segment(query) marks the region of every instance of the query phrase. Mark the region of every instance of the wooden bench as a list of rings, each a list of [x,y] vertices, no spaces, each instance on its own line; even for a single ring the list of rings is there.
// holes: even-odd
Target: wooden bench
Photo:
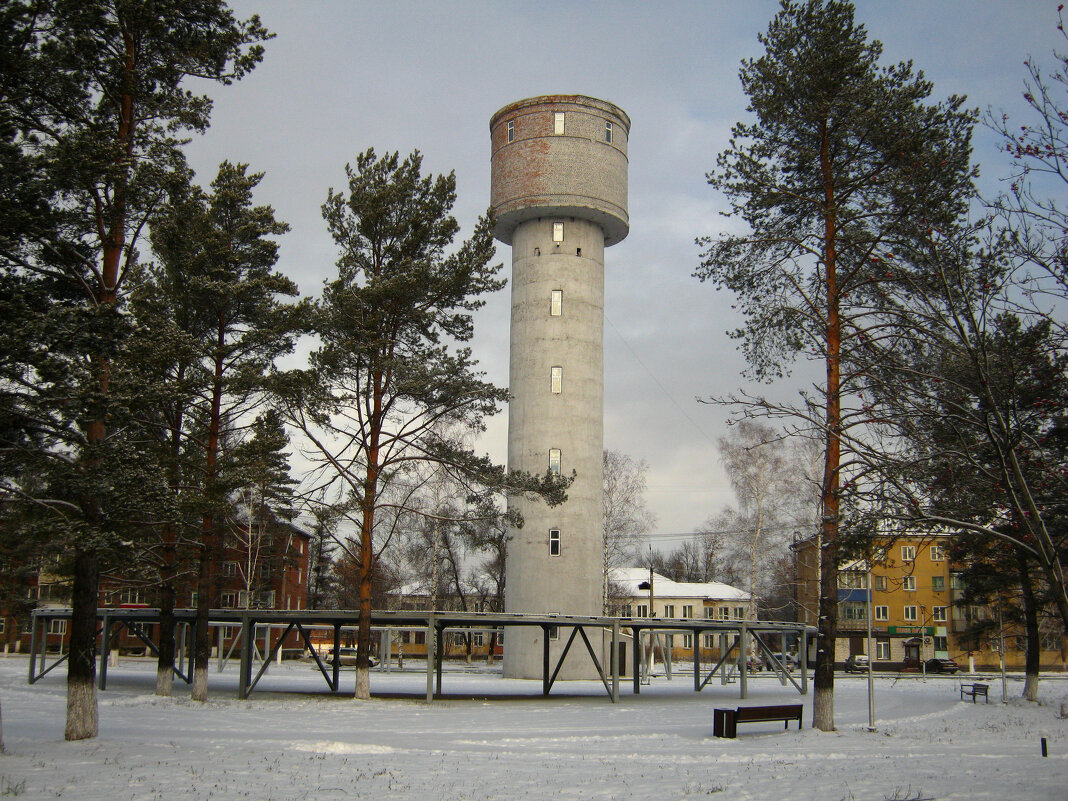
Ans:
[[[714,736],[725,738],[736,738],[738,723],[780,721],[784,722],[784,729],[789,729],[789,721],[796,720],[800,731],[802,724],[802,705],[793,705],[740,707],[736,709],[724,709],[718,708],[714,710]]]
[[[982,683],[975,683],[971,684],[962,684],[960,688],[962,702],[966,694],[970,696],[974,704],[978,695],[984,697],[986,703],[989,703],[988,691],[989,685]]]

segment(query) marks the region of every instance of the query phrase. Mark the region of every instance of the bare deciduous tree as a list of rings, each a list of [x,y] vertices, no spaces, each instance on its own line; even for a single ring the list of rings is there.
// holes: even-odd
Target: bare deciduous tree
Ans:
[[[636,544],[655,524],[655,515],[647,508],[645,499],[647,463],[617,451],[605,450],[603,454],[603,474],[604,478],[602,548],[602,608],[607,614],[610,594],[609,583],[611,569],[622,565],[634,553]]]

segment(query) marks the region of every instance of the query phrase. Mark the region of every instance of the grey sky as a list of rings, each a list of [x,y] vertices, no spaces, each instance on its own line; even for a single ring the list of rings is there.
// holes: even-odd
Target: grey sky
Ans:
[[[264,61],[249,77],[231,87],[210,89],[215,101],[212,127],[187,149],[200,180],[207,184],[224,158],[266,173],[256,201],[271,204],[293,230],[282,241],[280,268],[298,282],[303,293],[314,295],[334,272],[336,253],[318,211],[329,187],[344,187],[344,165],[365,149],[424,153],[424,172],[457,171],[457,215],[466,236],[489,201],[489,118],[498,108],[524,97],[556,93],[586,94],[616,103],[630,115],[630,237],[606,252],[605,445],[649,462],[649,499],[664,546],[677,544],[666,535],[687,533],[732,499],[716,454],[715,439],[724,434],[727,411],[695,402],[695,397],[728,392],[741,386],[744,364],[724,332],[735,325],[728,296],[690,277],[700,258],[694,237],[721,232],[734,223],[718,214],[724,203],[703,178],[746,108],[737,77],[740,59],[760,53],[756,35],[765,30],[779,3],[762,0],[689,2],[396,2],[233,0],[236,15],[258,14],[277,38],[268,44]],[[935,97],[966,93],[972,106],[1022,113],[1023,60],[1031,53],[1044,61],[1059,44],[1055,1],[969,2],[958,0],[858,2],[857,18],[885,45],[884,61],[913,60],[935,83]],[[474,352],[492,381],[507,383],[508,290],[493,297],[477,318]],[[1007,168],[988,131],[978,131],[975,146],[988,192]],[[483,445],[498,461],[505,459],[506,413],[491,420]],[[776,391],[794,394],[802,382],[796,380]],[[511,253],[502,246],[497,255],[507,266]]]

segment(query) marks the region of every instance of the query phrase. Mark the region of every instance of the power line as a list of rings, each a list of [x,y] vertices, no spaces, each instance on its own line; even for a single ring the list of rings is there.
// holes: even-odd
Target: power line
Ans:
[[[705,435],[705,430],[681,407],[666,387],[664,387],[660,380],[653,371],[651,371],[635,350],[630,345],[613,322],[611,317],[607,314],[603,316],[608,322],[615,334],[629,351],[631,356],[642,366],[642,370],[644,370],[664,395],[686,420],[693,426],[694,430],[708,441],[711,446],[717,446],[706,433]]]

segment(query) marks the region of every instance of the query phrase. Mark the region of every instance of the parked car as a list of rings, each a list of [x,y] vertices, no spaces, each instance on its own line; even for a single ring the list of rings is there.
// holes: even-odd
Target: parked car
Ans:
[[[357,649],[352,647],[340,647],[338,655],[338,664],[341,666],[355,666],[357,659]],[[326,652],[325,656],[323,661],[331,665],[333,661],[333,652],[331,650]],[[372,655],[370,658],[370,666],[374,667],[379,663]]]
[[[926,661],[926,673],[945,673],[954,674],[959,671],[959,667],[956,662],[950,659],[933,658]]]
[[[787,669],[792,669],[798,666],[798,661],[796,657],[789,653],[784,654],[782,653],[773,653],[773,657]],[[768,668],[773,667],[769,661]]]
[[[845,671],[848,673],[855,673],[867,672],[869,668],[869,659],[867,655],[861,654],[857,654],[848,656],[845,662]]]

